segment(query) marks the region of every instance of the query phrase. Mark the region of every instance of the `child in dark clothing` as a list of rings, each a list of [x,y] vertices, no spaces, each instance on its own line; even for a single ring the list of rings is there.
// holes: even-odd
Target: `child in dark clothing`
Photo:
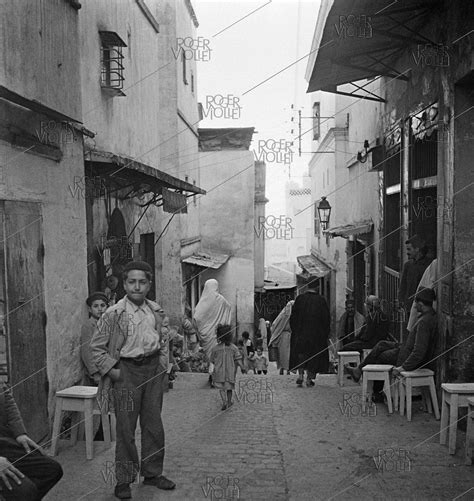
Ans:
[[[223,404],[221,409],[225,410],[233,405],[232,398],[232,392],[235,386],[235,378],[238,365],[243,373],[245,370],[242,361],[242,356],[237,347],[232,342],[233,337],[232,333],[232,329],[230,325],[223,325],[219,324],[217,328],[217,340],[218,344],[211,350],[210,361],[214,366],[213,373],[213,379],[215,387],[219,389]]]

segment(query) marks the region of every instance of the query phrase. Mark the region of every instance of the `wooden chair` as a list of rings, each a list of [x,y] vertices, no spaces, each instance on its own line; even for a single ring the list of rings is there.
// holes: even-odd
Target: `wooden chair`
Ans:
[[[458,413],[459,407],[468,407],[468,398],[474,397],[474,383],[444,383],[441,385],[442,391],[442,406],[440,432],[440,444],[446,444],[448,428],[448,420],[449,422],[449,454],[455,454]]]
[[[340,386],[344,386],[344,365],[347,363],[354,363],[358,366],[360,363],[360,353],[357,351],[337,351],[338,359],[338,381]]]
[[[467,399],[468,405],[467,423],[466,434],[465,457],[465,463],[471,466],[474,458],[474,397],[470,397]]]
[[[423,397],[426,402],[428,411],[431,412],[431,403],[433,408],[436,419],[439,420],[440,418],[439,408],[434,380],[434,372],[428,369],[419,369],[414,371],[402,371],[400,374],[401,376],[396,384],[398,383],[398,391],[396,391],[395,402],[395,410],[397,407],[397,395],[399,390],[400,396],[400,415],[404,415],[406,400],[407,420],[411,422],[412,416],[412,403],[413,389],[417,387],[424,389],[429,388],[429,395],[428,399],[422,392]]]
[[[52,435],[52,443],[51,452],[54,457],[57,453],[58,440],[60,435],[61,419],[62,411],[72,411],[74,412],[71,424],[71,442],[73,446],[76,444],[81,414],[83,414],[85,423],[86,453],[87,459],[93,459],[93,414],[98,411],[102,416],[102,423],[104,436],[104,440],[106,447],[111,448],[111,434],[109,418],[105,410],[99,410],[97,400],[97,394],[98,388],[91,386],[72,386],[72,387],[56,392],[56,405]]]
[[[386,394],[389,413],[393,413],[392,398],[391,389],[390,372],[394,365],[382,364],[369,364],[362,368],[363,375],[362,390],[362,406],[364,413],[368,397],[372,393],[373,381],[384,381],[384,393]]]

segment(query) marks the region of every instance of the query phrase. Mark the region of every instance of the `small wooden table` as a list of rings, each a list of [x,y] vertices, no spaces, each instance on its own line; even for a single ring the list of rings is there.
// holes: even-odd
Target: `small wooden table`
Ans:
[[[456,441],[458,414],[459,407],[468,407],[468,398],[474,397],[474,383],[444,383],[441,385],[442,391],[442,406],[440,432],[440,444],[446,444],[448,428],[448,420],[449,422],[449,454],[455,454],[456,446]]]

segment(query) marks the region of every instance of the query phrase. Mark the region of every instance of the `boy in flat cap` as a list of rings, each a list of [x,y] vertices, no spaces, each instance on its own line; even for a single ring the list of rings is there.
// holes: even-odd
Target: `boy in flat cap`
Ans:
[[[103,377],[99,389],[99,395],[110,395],[107,388],[111,383],[117,422],[117,437],[115,457],[115,471],[117,482],[115,489],[115,496],[120,499],[131,499],[130,484],[134,482],[139,470],[145,478],[143,483],[162,489],[169,490],[175,487],[174,483],[162,475],[164,456],[164,432],[161,416],[163,396],[163,380],[168,367],[168,348],[167,329],[161,329],[166,318],[161,306],[145,298],[151,287],[152,269],[146,262],[137,261],[126,264],[123,274],[123,283],[126,296],[107,310],[99,321],[91,342],[94,361]],[[139,416],[141,429],[141,469],[135,442],[136,422]],[[123,395],[128,395],[127,406],[122,401]]]
[[[89,320],[83,324],[81,329],[80,346],[81,359],[83,364],[83,384],[87,386],[97,386],[100,380],[100,374],[93,360],[90,346],[90,342],[98,321],[106,310],[108,306],[108,299],[104,292],[95,292],[87,298],[86,302],[89,312]]]

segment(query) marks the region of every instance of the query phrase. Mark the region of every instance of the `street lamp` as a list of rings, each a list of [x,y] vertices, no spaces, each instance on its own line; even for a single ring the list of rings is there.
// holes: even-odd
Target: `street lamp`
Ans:
[[[320,223],[322,227],[323,230],[327,230],[329,224],[331,209],[331,207],[329,203],[326,199],[327,198],[323,196],[320,201],[317,208],[319,216]]]

